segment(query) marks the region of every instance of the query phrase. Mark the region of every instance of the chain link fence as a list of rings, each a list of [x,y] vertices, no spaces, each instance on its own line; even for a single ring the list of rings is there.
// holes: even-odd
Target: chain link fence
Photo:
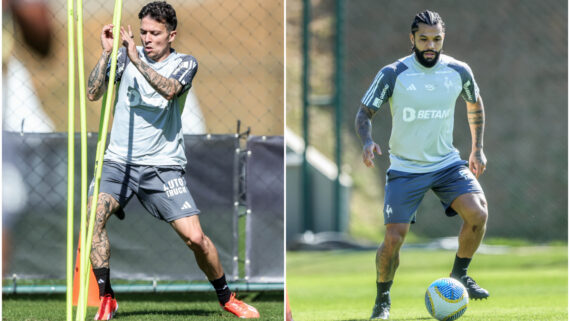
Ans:
[[[250,261],[245,250],[257,240],[245,237],[257,231],[247,225],[250,218],[247,206],[256,203],[247,199],[248,185],[239,183],[248,178],[256,190],[269,191],[267,195],[257,192],[257,198],[268,198],[276,204],[282,203],[283,193],[275,193],[283,188],[283,172],[278,162],[266,167],[277,166],[273,172],[250,170],[249,177],[247,157],[239,155],[247,153],[247,138],[262,137],[283,146],[283,3],[279,1],[246,0],[239,2],[224,0],[190,1],[174,0],[168,2],[176,9],[178,19],[177,36],[172,47],[179,52],[192,55],[198,60],[199,68],[182,115],[188,161],[187,173],[190,189],[204,215],[203,228],[217,244],[222,262],[230,281],[253,279],[262,282],[283,282],[283,261],[278,261],[270,270],[246,271],[245,264]],[[48,1],[51,12],[53,35],[52,49],[47,58],[40,58],[26,46],[8,13],[3,13],[4,52],[3,59],[3,144],[4,156],[3,179],[3,212],[15,213],[4,218],[6,258],[4,278],[14,274],[30,278],[60,278],[64,276],[65,254],[66,157],[67,101],[67,9],[65,0]],[[126,279],[203,280],[203,276],[192,261],[192,256],[167,225],[152,220],[134,199],[129,206],[132,223],[126,223],[135,234],[149,236],[147,245],[137,248],[125,241],[131,233],[123,233],[125,222],[110,222],[110,235],[115,235],[118,244],[128,244],[117,248],[116,264],[115,277]],[[101,54],[100,36],[101,28],[112,20],[113,2],[100,0],[84,2],[85,69],[86,78]],[[101,101],[87,103],[87,124],[89,133],[89,171],[93,170],[94,144],[99,124]],[[123,0],[122,26],[139,27],[138,11],[149,1]],[[282,251],[283,211],[272,210],[268,212],[276,221],[273,243],[264,240],[267,250]],[[141,259],[143,248],[152,248],[154,242],[158,257],[153,263]],[[79,213],[79,191],[76,187],[76,213]],[[172,258],[188,257],[172,266]],[[255,211],[256,217],[263,217],[264,211]],[[258,265],[263,263],[256,257],[252,264]],[[180,245],[174,249],[168,246],[174,242]],[[199,192],[191,186],[201,186]],[[165,225],[153,230],[153,225]]]
[[[177,36],[172,47],[179,52],[192,55],[197,59],[199,67],[191,92],[192,99],[188,99],[183,117],[187,119],[183,126],[186,133],[234,133],[237,120],[241,120],[243,125],[250,127],[254,135],[283,135],[283,3],[279,1],[246,0],[237,2],[225,0],[191,1],[174,0],[169,2],[176,10],[178,19]],[[67,131],[67,5],[65,0],[50,0],[49,4],[52,16],[53,38],[52,53],[44,60],[31,53],[23,41],[18,28],[13,28],[12,19],[4,19],[3,27],[4,45],[8,44],[4,69],[4,130],[31,132]],[[85,60],[86,78],[101,54],[100,35],[103,25],[111,23],[113,14],[113,2],[100,0],[84,2],[84,18]],[[121,25],[131,25],[136,32],[139,25],[138,12],[148,1],[124,0]],[[98,131],[100,102],[87,102],[88,131]]]
[[[479,178],[488,199],[490,213],[487,236],[530,239],[539,241],[567,239],[567,145],[568,93],[567,2],[559,0],[533,1],[459,1],[431,0],[389,1],[358,0],[345,2],[342,18],[344,30],[343,135],[343,166],[351,171],[355,184],[351,207],[350,232],[358,236],[368,236],[378,240],[382,222],[382,206],[385,172],[389,165],[387,154],[391,123],[390,108],[386,103],[373,120],[373,137],[380,145],[385,155],[376,158],[376,169],[365,169],[360,156],[360,143],[354,132],[354,119],[361,98],[379,69],[410,53],[411,45],[409,39],[410,26],[415,13],[428,9],[439,12],[447,26],[443,52],[470,65],[480,88],[486,111],[485,151],[488,161],[487,172]],[[335,18],[333,1],[312,0],[311,26],[311,91],[316,94],[333,92],[333,55]],[[299,10],[287,10],[288,57],[287,72],[287,124],[300,134],[300,83],[301,49],[299,41],[301,21],[301,1],[291,1],[286,4]],[[436,237],[456,235],[461,222],[460,218],[446,219],[436,197],[429,192],[418,210],[418,222],[411,230],[421,237]],[[334,111],[327,107],[310,107],[310,138],[313,145],[332,157],[334,148],[331,138],[334,132],[331,127]],[[455,118],[454,142],[464,160],[469,157],[471,141],[464,100],[458,99]]]

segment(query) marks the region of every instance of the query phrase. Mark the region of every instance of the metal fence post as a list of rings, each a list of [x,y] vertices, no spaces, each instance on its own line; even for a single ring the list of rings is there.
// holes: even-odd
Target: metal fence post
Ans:
[[[302,167],[302,182],[303,222],[305,230],[312,230],[314,227],[312,208],[312,186],[307,160],[307,149],[309,145],[309,114],[308,110],[309,106],[309,72],[310,68],[309,49],[309,41],[310,33],[309,29],[310,17],[310,0],[303,0],[302,54],[303,56],[302,88],[303,128],[303,135],[304,145]]]
[[[343,17],[344,5],[344,0],[336,0],[336,10],[335,14],[336,20],[335,27],[336,31],[335,40],[335,91],[334,95],[335,117],[335,161],[337,165],[337,174],[335,182],[335,191],[334,230],[340,232],[341,230],[341,219],[342,211],[341,211],[343,203],[341,193],[340,179],[342,164],[342,139],[341,135],[342,121],[342,94],[343,72],[343,25],[344,21]]]

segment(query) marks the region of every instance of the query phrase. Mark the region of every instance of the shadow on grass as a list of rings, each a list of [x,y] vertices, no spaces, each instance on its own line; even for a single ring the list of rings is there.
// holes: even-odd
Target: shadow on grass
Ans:
[[[143,316],[147,317],[152,315],[161,316],[202,316],[206,317],[210,316],[219,315],[219,312],[205,310],[199,309],[180,309],[176,310],[144,310],[125,312],[118,312],[117,317]]]
[[[116,296],[119,301],[140,301],[163,302],[217,302],[217,297],[213,289],[211,292],[171,292],[149,293],[116,293]],[[237,292],[238,299],[243,299],[249,302],[273,302],[277,301],[282,302],[284,296],[283,291],[266,291],[262,292]],[[65,294],[2,294],[2,300],[7,301],[11,300],[16,301],[65,301]]]
[[[217,297],[213,289],[211,292],[195,293],[197,292],[165,293],[120,293],[116,294],[117,300],[128,301],[138,301],[167,302],[217,302]],[[249,302],[271,302],[278,301],[282,302],[284,296],[283,291],[270,291],[266,292],[237,292],[237,299],[243,299]]]
[[[420,317],[422,318],[408,319],[394,319],[390,318],[391,321],[405,321],[422,320],[433,320],[432,318],[424,317]],[[344,321],[367,321],[371,319],[347,319],[345,320],[341,320]]]

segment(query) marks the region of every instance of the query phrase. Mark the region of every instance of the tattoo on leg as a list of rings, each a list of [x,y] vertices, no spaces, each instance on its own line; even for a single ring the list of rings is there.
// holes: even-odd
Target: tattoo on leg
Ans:
[[[110,250],[110,245],[105,226],[107,220],[110,216],[112,211],[111,204],[112,200],[110,196],[106,194],[101,194],[98,201],[96,213],[91,252],[90,256],[93,268],[109,268]]]
[[[389,252],[386,248],[384,244],[382,244],[379,249],[377,253],[377,280],[380,281],[382,277],[384,283],[388,281],[393,280],[396,270],[399,264],[399,254],[398,252],[391,254]]]

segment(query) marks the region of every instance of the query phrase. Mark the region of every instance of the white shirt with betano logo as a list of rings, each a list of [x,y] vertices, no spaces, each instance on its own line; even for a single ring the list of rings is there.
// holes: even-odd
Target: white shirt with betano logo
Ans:
[[[129,60],[125,48],[121,48],[118,53],[116,79],[121,82],[118,88],[112,129],[110,137],[110,142],[105,154],[105,159],[127,164],[163,166],[178,165],[184,167],[187,161],[185,157],[181,117],[183,103],[177,99],[167,100],[157,92]],[[163,61],[155,62],[146,56],[141,46],[137,48],[141,59],[162,76],[178,80],[183,87],[179,97],[184,97],[184,93],[189,90],[198,67],[195,58],[189,55],[180,54],[172,49],[168,57]],[[110,68],[110,62],[106,70],[108,76]]]
[[[423,66],[415,59],[415,54],[411,54],[380,70],[361,101],[366,106],[373,109],[379,109],[384,102],[389,101],[392,117],[392,128],[390,140],[390,169],[414,173],[424,173],[438,170],[461,160],[458,151],[453,145],[453,130],[455,103],[460,94],[466,101],[475,102],[479,94],[479,90],[469,66],[465,63],[446,55],[441,54],[437,64],[429,69]]]

